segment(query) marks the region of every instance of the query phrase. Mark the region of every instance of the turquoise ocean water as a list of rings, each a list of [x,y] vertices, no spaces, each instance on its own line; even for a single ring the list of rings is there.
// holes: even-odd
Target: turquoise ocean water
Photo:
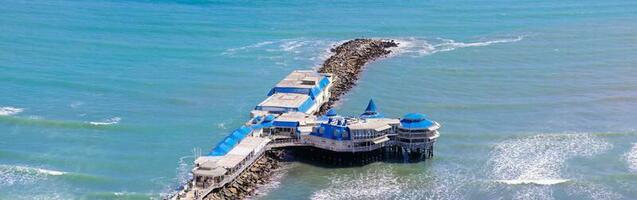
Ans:
[[[271,183],[260,187],[260,199],[637,199],[637,2],[630,0],[578,1],[520,0],[362,2],[240,1],[0,1],[0,199],[141,199],[158,198],[173,191],[187,176],[195,151],[207,152],[224,136],[247,120],[249,111],[265,97],[270,87],[292,70],[313,68],[328,56],[329,46],[354,37],[392,38],[402,43],[390,57],[370,64],[355,87],[338,105],[337,112],[357,116],[364,108],[367,100],[373,97],[384,115],[398,117],[407,112],[420,111],[443,124],[433,160],[412,164],[376,163],[362,167],[327,169],[302,163],[287,163]]]

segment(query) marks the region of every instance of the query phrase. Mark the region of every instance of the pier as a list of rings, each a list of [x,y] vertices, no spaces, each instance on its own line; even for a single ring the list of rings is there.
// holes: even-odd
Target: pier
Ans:
[[[356,116],[341,116],[330,107],[353,86],[364,66],[367,62],[389,54],[389,48],[397,46],[395,42],[387,40],[355,39],[332,49],[333,54],[317,71],[307,70],[297,70],[292,72],[274,86],[267,94],[267,98],[256,106],[250,113],[250,119],[242,126],[235,130],[215,146],[209,154],[196,159],[192,171],[193,179],[171,199],[238,199],[252,194],[254,185],[266,181],[272,170],[276,168],[284,150],[301,159],[337,166],[350,165],[362,165],[377,161],[398,158],[405,161],[418,161],[432,157],[436,140],[440,135],[438,131],[440,124],[419,113],[409,113],[400,118],[387,118],[379,111],[375,102],[371,99],[362,113]]]

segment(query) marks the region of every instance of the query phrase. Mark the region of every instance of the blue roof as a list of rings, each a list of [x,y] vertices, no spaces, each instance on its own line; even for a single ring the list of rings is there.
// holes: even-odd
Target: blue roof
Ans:
[[[310,88],[285,87],[276,87],[272,88],[268,94],[268,96],[270,96],[276,93],[292,93],[305,94],[309,95],[312,99],[315,99],[321,92],[325,90],[325,88],[330,82],[328,77],[324,76],[319,80],[318,84]]]
[[[412,129],[422,129],[431,127],[434,123],[433,121],[427,119],[427,116],[423,114],[419,113],[409,113],[404,116],[400,121],[403,128]]]
[[[423,114],[419,113],[409,113],[405,115],[404,114],[403,120],[416,121],[426,120],[427,118],[427,116]]]
[[[269,115],[265,116],[265,117],[263,121],[264,122],[270,122],[274,120],[275,118],[275,116],[273,115]]]
[[[376,113],[377,111],[376,105],[374,101],[372,100],[374,99],[370,99],[366,109],[365,112],[368,113]]]
[[[315,103],[315,102],[312,98],[308,98],[303,104],[299,106],[297,110],[301,112],[307,112]]]
[[[227,136],[219,143],[217,145],[209,154],[211,156],[221,156],[226,154],[236,145],[243,139],[251,132],[251,128],[250,128],[246,126],[243,126],[239,128],[234,130],[231,134]]]
[[[383,115],[377,112],[377,107],[373,99],[370,99],[370,100],[366,108],[364,113],[359,116],[362,118],[382,118],[383,116]]]
[[[274,121],[273,124],[273,126],[280,127],[290,127],[295,128],[299,126],[299,122],[297,121],[289,121],[291,122],[285,121]]]
[[[351,137],[350,130],[348,127],[341,125],[334,125],[327,123],[321,123],[318,129],[316,129],[312,132],[309,134],[316,136],[318,136],[324,138],[338,140],[351,140]]]
[[[327,113],[326,112],[326,116],[332,117],[330,116],[336,116],[337,114],[335,110],[333,109],[329,109]]]

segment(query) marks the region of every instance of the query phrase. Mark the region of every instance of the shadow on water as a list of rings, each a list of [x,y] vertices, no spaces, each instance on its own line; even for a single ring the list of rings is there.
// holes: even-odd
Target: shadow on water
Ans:
[[[428,159],[432,158],[433,154],[409,154],[399,148],[383,148],[371,151],[358,153],[346,152],[337,152],[311,147],[288,147],[284,149],[285,154],[282,158],[282,162],[300,162],[324,168],[339,168],[360,167],[378,162],[389,163],[412,163],[423,162]]]

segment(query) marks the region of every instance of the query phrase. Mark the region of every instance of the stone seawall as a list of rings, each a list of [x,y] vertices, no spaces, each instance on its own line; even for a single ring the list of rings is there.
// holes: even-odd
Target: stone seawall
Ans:
[[[318,70],[318,72],[325,73],[331,73],[336,77],[331,90],[331,96],[328,102],[322,106],[318,114],[323,114],[328,110],[339,100],[341,96],[348,92],[353,86],[355,86],[361,72],[362,72],[364,65],[372,61],[385,56],[391,53],[390,48],[398,46],[398,43],[393,40],[367,39],[353,39],[331,49],[334,54],[326,60]]]

